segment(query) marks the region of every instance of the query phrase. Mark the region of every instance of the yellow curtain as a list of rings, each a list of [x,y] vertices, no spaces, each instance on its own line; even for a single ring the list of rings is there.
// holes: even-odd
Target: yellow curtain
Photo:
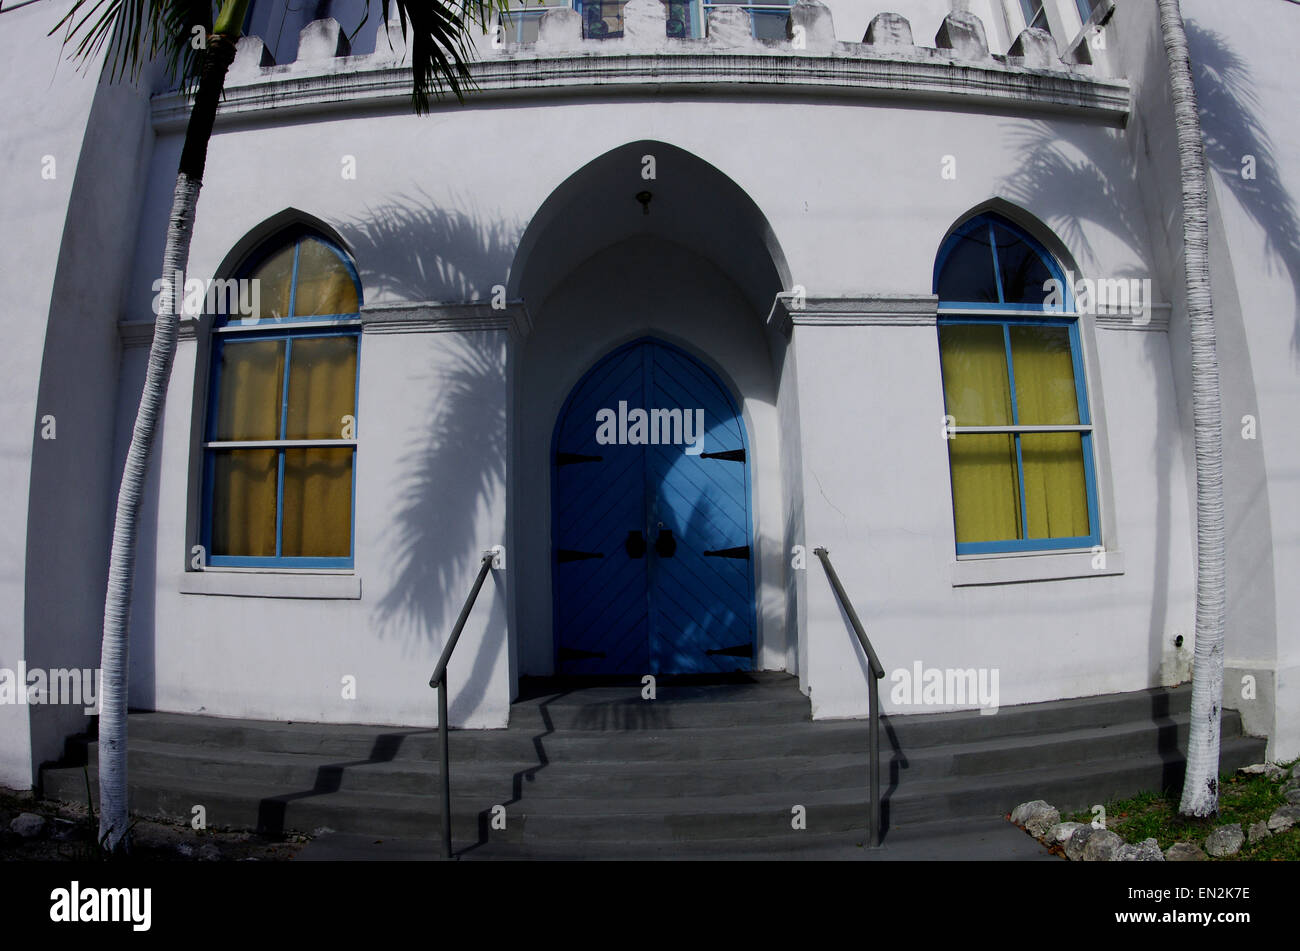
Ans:
[[[350,553],[353,449],[347,448],[286,449],[283,501],[282,556],[347,557]]]
[[[304,238],[300,243],[294,317],[321,316],[356,313],[359,309],[355,285],[337,255],[321,242],[311,238]]]
[[[353,450],[325,448],[286,450],[282,529],[282,556],[345,557],[350,554]],[[286,439],[317,439],[344,438],[344,417],[355,412],[357,340],[353,335],[295,339],[291,349]]]
[[[1058,538],[1090,535],[1082,439],[1079,433],[1022,434],[1021,453],[1024,473],[1028,538]],[[1022,425],[1077,425],[1079,421],[1077,396],[1068,328],[1019,326],[1009,328],[1019,420]]]
[[[222,450],[215,454],[212,521],[212,554],[243,556],[275,556],[276,487],[278,462],[275,450]],[[279,438],[279,418],[284,368],[284,341],[231,341],[222,346],[216,440],[269,440]]]
[[[252,272],[251,277],[259,282],[258,291],[260,307],[256,315],[259,319],[279,319],[289,316],[290,290],[293,274],[294,246],[291,244],[269,257]]]
[[[277,450],[220,450],[215,454],[212,523],[212,554],[237,556],[270,557],[275,555],[276,490],[278,465]]]
[[[352,335],[294,339],[291,349],[286,439],[318,439],[343,438],[344,417],[355,412],[355,394],[357,338]]]
[[[1020,511],[1014,439],[1009,434],[967,434],[949,441],[956,536],[958,543],[998,541],[1020,537]],[[1006,364],[1003,330],[1000,325],[957,324],[940,327],[941,358],[947,411],[957,426],[1012,425],[1011,396]]]
[[[279,340],[227,341],[222,347],[216,440],[222,441],[247,440],[272,440],[280,438],[279,433],[284,364],[284,340]]]

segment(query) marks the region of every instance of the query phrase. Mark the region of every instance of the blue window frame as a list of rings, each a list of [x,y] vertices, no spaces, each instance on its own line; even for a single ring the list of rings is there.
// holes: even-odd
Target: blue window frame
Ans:
[[[935,262],[934,289],[940,299],[938,330],[953,497],[957,555],[969,555],[1090,548],[1100,543],[1091,417],[1073,292],[1059,263],[1031,235],[997,215],[982,215],[959,226],[945,241]]]
[[[583,37],[587,39],[615,39],[623,36],[623,9],[627,0],[572,0],[565,2],[546,0],[540,4],[517,0],[511,0],[513,9],[504,15],[504,41],[509,42],[534,42],[537,38],[541,16],[549,9],[572,6],[581,16]],[[700,39],[706,35],[709,11],[720,6],[738,6],[750,14],[752,34],[761,40],[784,40],[786,36],[786,23],[791,3],[778,1],[752,3],[741,0],[663,0],[666,8],[666,35],[673,38]]]
[[[258,295],[245,292],[240,299],[258,301],[252,314],[213,315],[212,361],[203,447],[203,514],[200,537],[211,567],[353,568],[361,286],[351,260],[338,246],[315,232],[296,228],[264,246],[239,270],[239,281],[257,282]]]
[[[624,36],[623,10],[627,0],[573,0],[575,8],[582,17],[583,37],[589,39],[614,39]],[[699,0],[663,0],[666,11],[666,36],[676,38],[698,38],[703,35],[699,14]]]
[[[1077,5],[1082,22],[1087,25],[1096,9],[1101,5],[1103,0],[1076,0]]]
[[[1040,29],[1050,33],[1051,31],[1045,7],[1045,0],[1019,0],[1026,27]]]
[[[710,10],[724,6],[739,6],[750,14],[752,36],[761,40],[778,40],[783,41],[787,38],[786,27],[791,3],[747,3],[741,0],[703,0],[703,18],[706,25]]]

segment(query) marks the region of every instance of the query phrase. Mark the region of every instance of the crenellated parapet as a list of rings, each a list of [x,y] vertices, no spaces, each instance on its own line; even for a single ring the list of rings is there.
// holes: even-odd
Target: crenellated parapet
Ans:
[[[755,37],[749,10],[738,5],[720,5],[709,11],[705,37],[696,40],[668,36],[666,10],[661,0],[630,0],[623,9],[623,32],[618,38],[584,38],[582,16],[572,8],[550,8],[541,17],[536,41],[524,43],[502,43],[485,36],[477,46],[483,60],[542,54],[616,55],[633,51],[659,51],[687,54],[722,49],[777,55],[890,56],[967,63],[990,63],[1032,69],[1062,71],[1087,69],[1088,63],[1064,63],[1050,34],[1034,28],[1023,31],[1005,56],[991,53],[984,25],[976,14],[960,10],[947,15],[930,45],[916,45],[909,19],[893,12],[880,12],[871,21],[861,42],[837,41],[830,8],[816,0],[799,0],[790,8],[784,39],[764,40]],[[274,64],[260,39],[248,36],[241,40],[231,78],[248,80],[271,68],[279,72],[298,67],[313,68],[341,58],[355,66],[402,63],[406,44],[395,14],[389,23],[380,25],[373,54],[349,58],[348,40],[338,21],[329,18],[309,23],[300,33],[298,58],[291,64]]]
[[[1004,54],[991,53],[983,22],[969,11],[952,12],[945,17],[930,46],[917,45],[909,19],[886,11],[872,18],[861,42],[837,41],[830,8],[816,0],[798,0],[789,10],[784,38],[756,38],[747,9],[721,4],[710,10],[704,38],[669,37],[662,0],[630,0],[623,9],[621,37],[604,39],[584,38],[582,18],[573,8],[551,8],[541,15],[533,43],[500,42],[501,33],[480,38],[472,71],[476,98],[630,85],[720,85],[768,94],[781,88],[907,98],[967,96],[976,101],[1089,113],[1125,122],[1131,102],[1128,82],[1099,75],[1089,63],[1064,62],[1050,33],[1025,29]],[[337,20],[311,22],[301,32],[297,60],[276,65],[259,38],[241,39],[221,107],[220,116],[278,108],[336,108],[351,102],[404,99],[409,96],[409,62],[401,28],[395,18],[379,27],[373,54],[349,55],[347,39]],[[189,109],[183,95],[172,93],[155,97],[154,117],[157,127],[181,122]]]

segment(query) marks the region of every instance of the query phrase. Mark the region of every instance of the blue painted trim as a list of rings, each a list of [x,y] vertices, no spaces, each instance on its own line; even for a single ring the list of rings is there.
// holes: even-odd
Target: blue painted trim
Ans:
[[[270,257],[281,250],[292,241],[294,248],[294,262],[291,280],[289,314],[283,318],[263,318],[255,325],[248,325],[249,329],[287,325],[296,322],[360,317],[360,307],[364,304],[363,289],[358,272],[349,255],[337,244],[318,231],[300,224],[281,231],[263,243],[242,262],[235,272],[237,280],[247,278]],[[299,255],[301,243],[306,238],[311,238],[323,244],[335,254],[353,282],[358,304],[358,311],[344,314],[327,314],[299,315],[295,313]],[[242,321],[235,323],[230,322],[229,315],[214,315],[214,326],[243,326]]]
[[[298,279],[300,252],[302,240],[300,236],[295,242],[294,247],[294,260],[291,280],[289,306],[287,317],[292,320],[295,314],[296,294]]]
[[[1094,547],[1100,544],[1100,523],[1092,433],[1081,433],[1081,448],[1085,473],[1085,486],[1090,535],[1062,539],[1040,539],[1034,538],[974,543],[956,543],[957,554],[984,554]],[[1013,362],[1010,351],[1009,330],[1011,325],[1034,326],[1064,326],[1069,332],[1079,425],[1092,425],[1087,396],[1078,323],[1076,318],[1055,318],[1037,319],[1031,316],[995,316],[985,319],[970,315],[945,319],[941,314],[938,326],[955,325],[993,324],[1003,326],[1008,378],[1012,394],[1013,427],[1019,425],[1018,400],[1016,393]],[[1021,446],[1021,434],[1013,432],[1016,447],[1018,488],[1021,508],[1021,532],[1028,532],[1027,505],[1025,496],[1023,456]],[[949,412],[944,391],[944,410]]]
[[[958,543],[955,550],[957,555],[1012,553],[1038,551],[1051,551],[1069,549],[1085,549],[1095,547],[1098,543],[1095,535],[1086,537],[1047,539],[1028,539],[1000,542]]]
[[[355,559],[356,545],[356,499],[357,477],[357,462],[361,431],[359,415],[361,354],[360,355],[361,336],[358,332],[356,342],[356,360],[354,388],[354,399],[352,416],[354,420],[354,441],[351,464],[352,492],[352,498],[350,516],[350,538],[349,559],[350,563]]]
[[[288,397],[291,374],[293,340],[335,336],[355,337],[357,350],[352,415],[359,431],[358,407],[360,396],[360,339],[359,312],[345,315],[295,315],[301,242],[306,238],[316,239],[335,253],[353,281],[359,307],[363,300],[363,291],[357,271],[350,258],[339,246],[313,229],[301,225],[281,232],[272,240],[263,243],[235,272],[244,279],[271,255],[283,249],[290,239],[294,242],[294,261],[290,293],[289,317],[278,320],[263,319],[254,325],[231,324],[221,317],[216,318],[216,325],[238,327],[238,330],[216,336],[212,350],[213,370],[209,384],[205,425],[206,441],[214,441],[218,425],[220,382],[223,352],[227,343],[254,340],[285,340],[279,438],[283,439],[287,429]],[[357,445],[353,445],[351,463],[350,548],[347,557],[315,558],[283,556],[283,502],[286,447],[267,446],[277,454],[276,519],[276,557],[212,555],[212,520],[215,489],[215,450],[205,449],[203,461],[202,511],[199,532],[209,566],[217,567],[354,568],[356,537]],[[306,328],[296,332],[292,323],[351,317],[359,319],[357,323],[331,328]]]
[[[208,558],[208,565],[214,567],[248,567],[344,569],[353,567],[352,558],[294,557],[271,558],[266,557],[218,556]]]
[[[1030,304],[1008,304],[1004,302],[1004,295],[997,260],[996,241],[993,228],[995,224],[1012,232],[1023,241],[1037,254],[1052,276],[1062,287],[1063,309],[1071,312],[1074,308],[1073,288],[1067,286],[1064,269],[1043,244],[1022,228],[1003,216],[990,212],[973,216],[955,227],[944,240],[937,255],[932,275],[932,293],[938,294],[940,278],[949,258],[959,243],[982,225],[989,227],[989,241],[999,303],[981,302],[941,301],[940,307],[987,310],[1014,310],[1035,313],[1054,313],[1058,310]]]
[[[989,248],[991,252],[993,269],[999,304],[1005,304],[1005,292],[1000,272],[1000,265],[993,222],[989,220],[988,225]]]
[[[1020,434],[1016,433],[1012,435],[1016,455],[1019,510],[1019,530],[1022,535],[1027,535],[1028,524],[1023,459]],[[1011,403],[1012,425],[1019,427],[1018,398],[1008,324],[1003,322],[1004,352]]]

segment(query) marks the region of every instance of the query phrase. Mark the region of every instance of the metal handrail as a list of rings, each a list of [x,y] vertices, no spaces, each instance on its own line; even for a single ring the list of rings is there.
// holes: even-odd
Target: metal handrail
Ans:
[[[443,859],[452,858],[450,781],[449,774],[448,706],[446,672],[447,666],[478,595],[497,555],[494,550],[483,553],[482,563],[473,586],[459,615],[428,685],[438,690],[438,712],[441,757],[442,805],[441,813],[442,828]]]
[[[817,547],[814,552],[821,562],[839,602],[846,613],[868,660],[872,675],[868,681],[871,725],[869,735],[871,809],[869,820],[869,847],[874,848],[879,844],[880,796],[880,767],[879,744],[880,710],[878,681],[884,677],[885,672],[867,636],[864,628],[829,559],[829,551],[823,547]]]

